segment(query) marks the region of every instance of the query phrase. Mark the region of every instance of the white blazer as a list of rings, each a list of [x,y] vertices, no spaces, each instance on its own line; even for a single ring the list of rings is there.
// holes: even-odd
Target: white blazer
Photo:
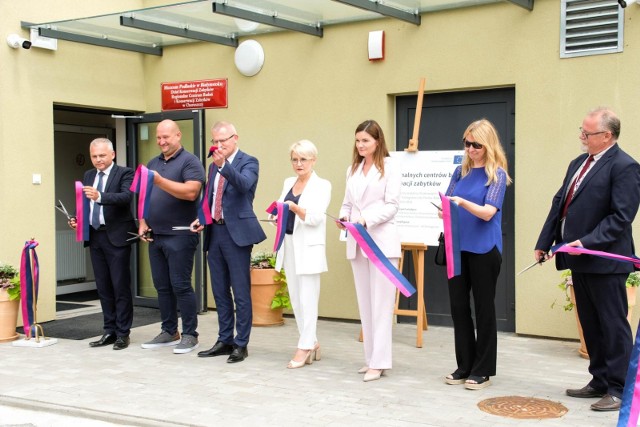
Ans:
[[[363,161],[358,167],[354,174],[350,175],[350,166],[347,171],[347,179],[345,195],[340,212],[340,218],[346,217],[352,222],[357,222],[361,217],[365,220],[367,231],[387,258],[401,258],[401,244],[394,216],[398,213],[401,184],[401,172],[394,159],[387,157],[384,162],[385,172],[383,178],[375,165],[371,168],[365,177],[362,173]],[[353,236],[347,235],[347,259],[355,259],[357,244]]]
[[[300,197],[298,205],[306,210],[305,220],[303,221],[295,214],[294,228],[292,236],[295,248],[294,254],[296,274],[317,274],[327,271],[326,248],[326,213],[331,197],[331,182],[319,177],[313,172]],[[290,177],[285,180],[281,194],[278,201],[282,202],[297,180],[297,177]],[[284,260],[283,246],[277,253],[275,269],[278,271],[282,268]]]

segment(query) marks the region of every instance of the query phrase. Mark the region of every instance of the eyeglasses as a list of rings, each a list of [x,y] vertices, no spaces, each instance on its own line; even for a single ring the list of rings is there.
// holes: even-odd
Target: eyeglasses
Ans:
[[[585,132],[582,127],[579,127],[580,132],[582,137],[585,139],[586,139],[590,136],[591,136],[608,132],[609,131],[601,131],[589,133],[590,132]]]
[[[216,144],[223,143],[227,141],[236,136],[236,134],[234,134],[224,139],[220,139],[216,140],[212,139],[209,141],[213,144]]]
[[[472,142],[468,141],[465,139],[463,139],[464,146],[467,148],[472,147],[477,150],[479,150],[483,148],[483,145],[476,142]]]
[[[291,158],[290,160],[292,164],[301,164],[303,165],[310,161],[312,159],[303,158],[297,159],[299,158]]]

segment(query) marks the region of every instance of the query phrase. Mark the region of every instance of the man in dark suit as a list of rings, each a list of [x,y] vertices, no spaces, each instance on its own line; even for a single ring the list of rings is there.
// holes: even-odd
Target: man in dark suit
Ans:
[[[96,283],[104,318],[104,334],[99,340],[88,343],[92,347],[99,347],[113,344],[113,350],[121,350],[127,348],[130,341],[129,336],[133,318],[133,301],[131,288],[130,265],[131,242],[127,242],[128,232],[136,232],[137,230],[130,208],[132,194],[130,188],[134,174],[132,169],[114,164],[115,154],[112,142],[105,138],[96,138],[90,144],[90,157],[95,168],[86,172],[83,179],[83,192],[90,201],[90,240],[84,244],[89,247]],[[72,219],[69,224],[72,228],[76,229],[76,222]]]
[[[231,123],[219,122],[212,127],[212,143],[219,148],[213,152],[213,162],[209,169],[209,182],[207,195],[214,223],[206,227],[203,249],[208,253],[207,257],[209,265],[213,292],[218,314],[219,332],[217,341],[211,349],[197,353],[199,357],[210,357],[222,355],[229,355],[227,363],[242,362],[248,355],[247,347],[251,330],[252,316],[250,274],[250,262],[252,246],[267,238],[259,223],[252,207],[258,180],[259,164],[257,159],[239,150],[237,145],[238,137],[235,127]],[[195,231],[201,231],[204,227],[194,222]],[[237,332],[234,338],[234,327]]]
[[[562,186],[555,197],[535,248],[534,257],[538,260],[544,259],[553,242],[629,256],[634,252],[632,226],[640,201],[640,165],[616,144],[620,133],[620,121],[613,111],[605,108],[592,110],[584,119],[579,133],[584,153],[570,163]],[[590,359],[589,370],[592,380],[583,388],[565,390],[569,396],[583,398],[602,397],[590,407],[597,411],[619,411],[632,345],[632,336],[627,314],[626,280],[634,265],[594,256],[558,253],[556,257],[557,270],[570,269],[576,297],[576,305]]]

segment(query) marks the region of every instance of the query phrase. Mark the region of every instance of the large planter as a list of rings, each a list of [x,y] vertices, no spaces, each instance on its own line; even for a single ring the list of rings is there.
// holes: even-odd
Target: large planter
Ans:
[[[281,285],[275,282],[274,283],[275,269],[251,269],[251,292],[253,316],[252,326],[275,326],[284,324],[283,313],[282,308],[271,310],[271,304],[276,292]]]
[[[19,306],[19,300],[9,301],[8,293],[4,290],[0,290],[0,343],[12,341],[18,339],[19,335],[16,330]]]

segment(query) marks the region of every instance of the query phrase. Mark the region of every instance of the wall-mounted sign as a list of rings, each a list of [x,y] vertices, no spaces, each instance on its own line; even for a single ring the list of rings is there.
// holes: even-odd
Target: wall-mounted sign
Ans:
[[[173,110],[198,109],[223,108],[227,108],[227,79],[213,79],[209,80],[203,80],[179,82],[162,83],[162,111]]]

